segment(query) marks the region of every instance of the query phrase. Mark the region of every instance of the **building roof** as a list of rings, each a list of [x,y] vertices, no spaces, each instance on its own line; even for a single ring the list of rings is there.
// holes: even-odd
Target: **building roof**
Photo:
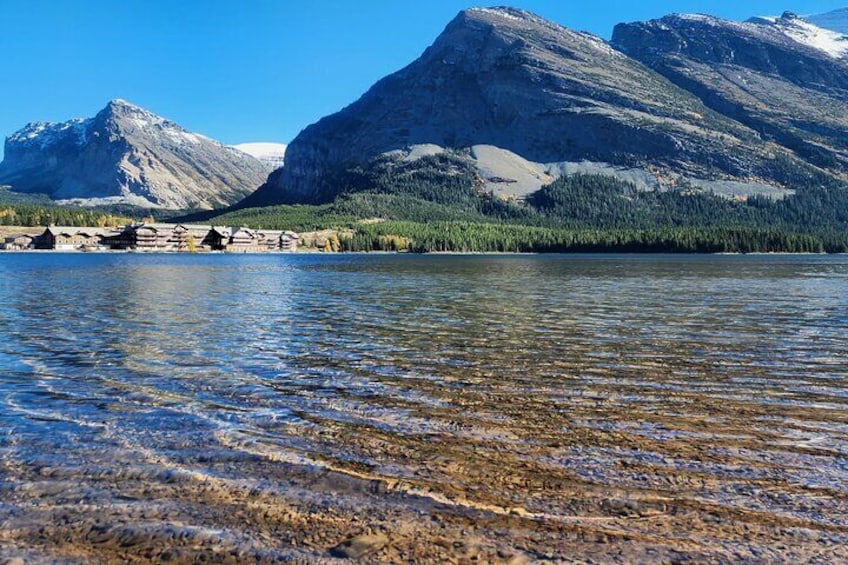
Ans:
[[[170,229],[172,230],[178,226],[178,224],[158,223],[146,223],[136,224],[132,227],[140,228],[145,227],[154,229],[159,230],[165,230]]]
[[[214,232],[223,237],[229,237],[232,233],[232,228],[221,226],[212,226],[210,230]]]
[[[182,224],[180,224],[175,227],[178,228],[182,228],[188,231],[203,231],[207,232],[207,233],[213,229],[213,226],[209,225]]]
[[[159,224],[135,224],[137,225],[126,226],[125,231],[137,232],[140,231],[152,231],[156,233],[162,232],[173,231],[175,225]]]
[[[106,233],[105,228],[89,227],[54,226],[48,226],[44,233],[50,233],[54,235],[60,235],[71,236],[79,234],[90,236],[95,235],[101,235]]]

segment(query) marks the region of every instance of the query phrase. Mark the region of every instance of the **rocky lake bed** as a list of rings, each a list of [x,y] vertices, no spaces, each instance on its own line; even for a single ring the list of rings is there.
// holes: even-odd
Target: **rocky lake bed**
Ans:
[[[848,444],[845,288],[848,264],[843,256],[465,256],[341,255],[247,256],[9,254],[0,257],[0,331],[0,563],[220,562],[611,563],[833,563],[848,560]]]

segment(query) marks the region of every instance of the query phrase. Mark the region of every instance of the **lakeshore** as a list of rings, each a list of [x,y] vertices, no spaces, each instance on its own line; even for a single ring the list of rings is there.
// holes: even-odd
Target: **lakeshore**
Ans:
[[[297,250],[298,234],[292,231],[274,230],[252,230],[248,228],[186,224],[140,223],[117,227],[89,227],[49,226],[40,231],[33,230],[7,231],[0,239],[0,249],[11,251],[39,250],[64,251],[108,251],[177,252],[210,252],[214,251],[242,253],[293,252]]]

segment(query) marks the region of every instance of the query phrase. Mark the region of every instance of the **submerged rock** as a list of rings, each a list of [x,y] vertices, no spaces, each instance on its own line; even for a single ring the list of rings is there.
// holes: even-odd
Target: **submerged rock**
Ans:
[[[378,551],[390,543],[386,535],[378,533],[379,534],[365,534],[353,537],[341,543],[330,551],[333,556],[345,558],[357,559]]]

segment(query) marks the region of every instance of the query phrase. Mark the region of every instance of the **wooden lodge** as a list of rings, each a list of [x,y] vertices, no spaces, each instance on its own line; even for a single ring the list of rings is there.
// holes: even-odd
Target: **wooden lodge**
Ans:
[[[17,251],[31,249],[33,245],[34,236],[22,233],[16,233],[3,236],[0,242],[0,249],[13,251]]]
[[[259,252],[258,238],[257,233],[252,230],[245,228],[239,228],[233,230],[230,240],[226,248],[228,251],[241,252]]]
[[[23,234],[15,234],[19,239],[10,242],[11,236],[0,242],[4,249],[44,249],[63,250],[102,249],[171,252],[224,251],[245,253],[268,252],[292,252],[297,250],[298,235],[293,232],[258,230],[205,225],[151,223],[129,225],[117,230],[98,228],[49,226],[43,234],[34,237]]]
[[[32,247],[36,249],[65,250],[75,250],[87,248],[103,248],[103,239],[111,233],[103,228],[49,226],[42,234],[33,238]]]
[[[212,226],[205,238],[205,244],[209,246],[211,250],[226,250],[231,241],[233,228],[218,226]]]

